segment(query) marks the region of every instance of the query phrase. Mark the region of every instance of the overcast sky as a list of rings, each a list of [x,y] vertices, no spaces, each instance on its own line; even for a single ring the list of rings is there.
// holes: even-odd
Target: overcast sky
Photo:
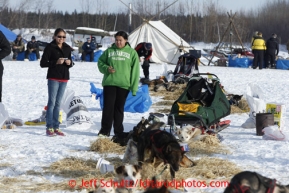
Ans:
[[[233,12],[243,9],[241,10],[246,10],[257,9],[261,6],[268,1],[275,1],[273,0],[209,0],[210,3],[210,1],[217,2],[218,2],[219,5],[224,8],[228,11],[232,10]],[[80,5],[80,2],[85,2],[88,0],[53,0],[54,2],[54,7],[56,10],[67,11],[70,13],[74,11],[75,9],[79,12],[83,11]],[[118,11],[116,10],[122,9],[126,9],[126,6],[121,3],[120,0],[105,0],[105,3],[106,1],[108,5],[111,5],[111,10]],[[21,0],[9,0],[10,4],[12,8],[16,6]],[[133,5],[133,0],[122,0],[123,2],[127,4],[132,3]],[[204,2],[209,2],[206,0],[190,0],[192,1],[199,2],[197,1]],[[188,0],[178,0],[186,2]],[[173,2],[173,0],[172,0],[168,0],[166,1]]]

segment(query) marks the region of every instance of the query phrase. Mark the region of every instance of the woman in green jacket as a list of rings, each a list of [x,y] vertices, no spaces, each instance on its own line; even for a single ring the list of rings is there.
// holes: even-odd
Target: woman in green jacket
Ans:
[[[137,52],[132,48],[130,46],[128,42],[128,35],[124,31],[120,31],[115,34],[115,43],[102,54],[98,61],[98,67],[99,71],[103,74],[102,84],[103,88],[103,108],[101,124],[101,129],[98,134],[100,136],[109,136],[113,124],[115,137],[114,137],[116,144],[120,140],[127,136],[124,132],[123,122],[124,114],[124,106],[130,90],[135,97],[138,88],[140,73],[139,58]]]

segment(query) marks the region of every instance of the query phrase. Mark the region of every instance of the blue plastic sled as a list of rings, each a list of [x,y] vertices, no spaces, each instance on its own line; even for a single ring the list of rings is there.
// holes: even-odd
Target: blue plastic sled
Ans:
[[[24,61],[25,57],[25,52],[21,52],[19,53],[18,54],[18,55],[16,59],[16,60],[20,61]],[[36,54],[33,52],[31,52],[28,56],[29,61],[36,61],[37,59]]]
[[[143,113],[147,111],[149,111],[148,110],[152,104],[152,102],[149,94],[148,85],[143,85],[138,88],[136,95],[137,96],[132,96],[132,93],[130,92],[127,98],[124,109],[125,112],[139,113]],[[103,89],[96,88],[94,84],[92,83],[90,83],[91,88],[90,89],[91,93],[97,94],[96,95],[96,99],[99,99],[100,103],[101,109],[103,109]]]
[[[99,51],[94,52],[94,58],[93,62],[98,62],[99,57],[102,55],[103,51],[101,50],[97,50]],[[90,56],[91,55],[87,54],[85,60],[89,62],[90,60]]]
[[[288,70],[289,68],[289,60],[282,59],[278,59],[276,63],[276,69]]]

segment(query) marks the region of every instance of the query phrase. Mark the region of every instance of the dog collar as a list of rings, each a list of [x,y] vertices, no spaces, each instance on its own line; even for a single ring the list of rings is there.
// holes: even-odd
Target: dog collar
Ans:
[[[266,191],[266,193],[273,193],[274,191],[274,189],[276,185],[276,180],[274,179],[270,181],[269,184],[265,184],[265,182],[263,181],[260,182],[264,184],[262,185],[265,185],[265,187],[268,187]],[[236,190],[237,193],[246,193],[249,189],[250,191],[250,187],[246,186],[242,186],[238,184],[239,185],[235,185],[233,186],[234,190]]]
[[[248,189],[249,191],[250,187],[246,186],[243,186],[239,184],[236,185],[233,186],[233,187],[236,192],[237,193],[246,193]]]
[[[162,130],[158,130],[158,131],[152,134],[150,138],[152,142],[152,144],[156,145],[155,144],[154,135],[160,133],[161,131]],[[162,153],[164,146],[163,144],[163,146],[159,148],[155,146],[155,148],[156,148],[158,152]],[[168,163],[166,159],[163,159],[164,163]]]
[[[274,191],[274,189],[276,185],[276,179],[274,179],[270,181],[269,186],[266,192],[267,193],[273,193]]]

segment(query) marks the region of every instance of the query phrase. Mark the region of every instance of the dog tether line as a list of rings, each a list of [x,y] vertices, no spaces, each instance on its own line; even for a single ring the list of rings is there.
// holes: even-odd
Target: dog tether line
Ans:
[[[164,169],[159,173],[161,174],[156,175],[157,177],[162,175],[165,170],[167,169],[167,165],[165,165]]]

